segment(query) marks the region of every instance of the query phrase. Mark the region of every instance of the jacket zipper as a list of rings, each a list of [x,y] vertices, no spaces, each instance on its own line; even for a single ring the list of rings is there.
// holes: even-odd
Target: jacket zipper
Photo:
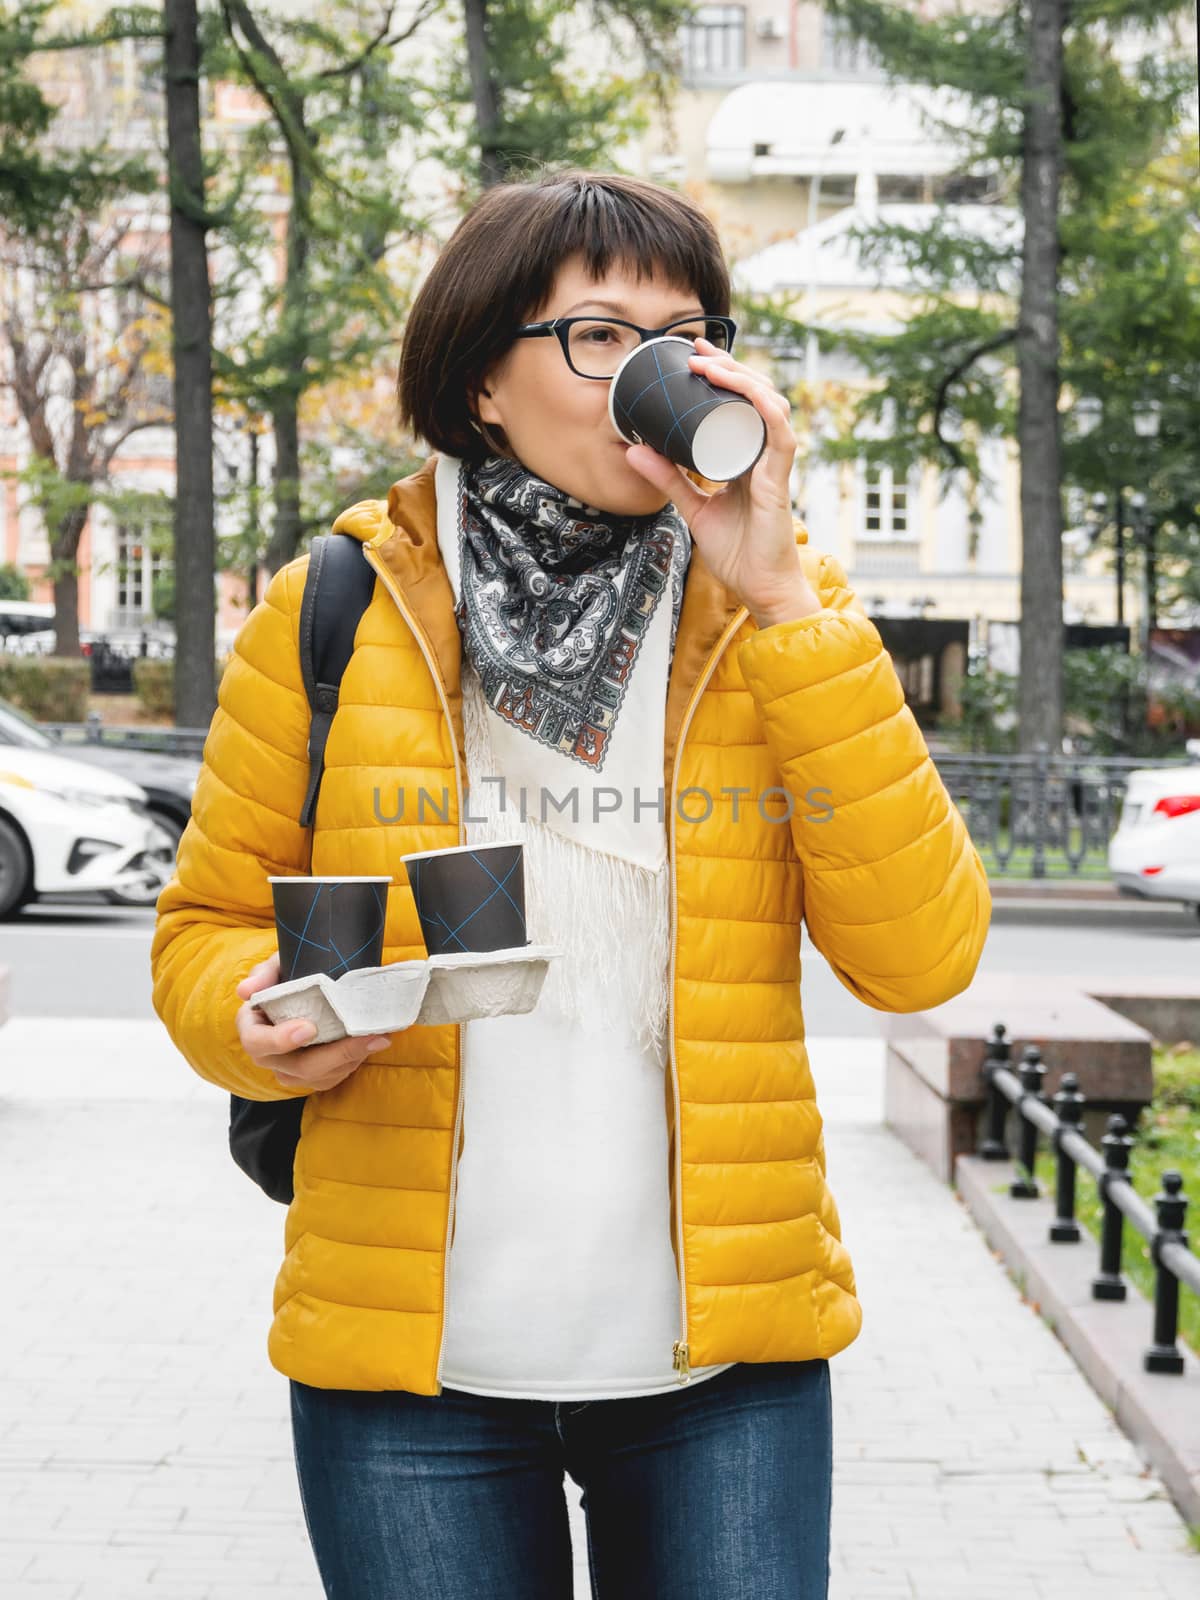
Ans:
[[[670,872],[671,918],[668,1047],[675,1110],[676,1208],[680,1294],[680,1338],[672,1346],[672,1365],[684,1385],[690,1380],[682,1209],[681,1106],[675,1051],[675,978],[677,933],[676,832],[675,796],[684,741],[700,698],[728,643],[749,612],[744,606],[736,613],[719,638],[685,710],[679,732],[673,765],[670,802]],[[414,633],[437,689],[447,727],[455,768],[456,795],[458,799],[460,842],[465,842],[459,756],[444,685],[422,630],[404,603],[400,591],[368,546],[364,546],[365,555]],[[436,1374],[437,1394],[442,1394],[441,1370],[446,1328],[445,1310],[448,1288],[450,1241],[456,1199],[458,1154],[463,1102],[461,1059],[461,1028],[456,1028],[456,1073],[457,1085],[450,1193],[444,1246],[443,1315]]]
[[[367,560],[390,594],[412,631],[436,686],[445,719],[454,762],[456,797],[458,802],[460,843],[466,843],[460,771],[460,756],[455,739],[453,722],[443,682],[424,632],[406,606],[399,589],[381,562],[375,559],[369,546],[363,545]],[[451,1240],[456,1201],[458,1160],[463,1106],[462,1040],[461,1025],[455,1025],[456,1104],[453,1135],[451,1177],[443,1255],[443,1313],[435,1378],[437,1396],[442,1394],[441,1372],[446,1330],[446,1314]]]
[[[672,1364],[681,1385],[690,1381],[686,1286],[682,1206],[681,1103],[675,1049],[675,978],[678,917],[676,873],[676,814],[675,797],[684,742],[697,705],[731,637],[749,613],[744,606],[735,615],[718,640],[687,706],[678,735],[672,773],[670,804],[670,869],[671,925],[669,992],[668,1051],[674,1101],[676,1178],[675,1197],[680,1295],[680,1338],[672,1346]]]

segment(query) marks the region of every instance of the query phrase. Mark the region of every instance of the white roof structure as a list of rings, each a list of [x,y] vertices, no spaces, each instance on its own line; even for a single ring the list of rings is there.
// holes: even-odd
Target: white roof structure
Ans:
[[[903,292],[913,286],[876,263],[865,264],[855,231],[877,223],[895,224],[914,230],[928,229],[944,218],[958,229],[995,244],[1019,246],[1022,234],[1022,216],[1016,208],[991,205],[873,204],[867,193],[858,195],[854,204],[780,242],[772,244],[739,262],[733,269],[734,282],[743,292],[769,294],[787,290],[872,290],[882,286]],[[1015,293],[1015,278],[1009,288]]]
[[[707,132],[707,170],[711,182],[741,184],[763,176],[857,175],[862,171],[919,176],[938,176],[957,170],[964,162],[965,144],[952,130],[966,127],[972,112],[968,100],[954,92],[913,85],[891,85],[877,80],[821,78],[756,81],[733,88],[713,113]]]

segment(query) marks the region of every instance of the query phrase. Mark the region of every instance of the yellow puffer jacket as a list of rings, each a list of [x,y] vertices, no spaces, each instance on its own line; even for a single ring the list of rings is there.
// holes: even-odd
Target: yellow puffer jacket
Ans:
[[[908,708],[891,661],[835,560],[808,550],[799,528],[802,563],[824,606],[819,613],[759,630],[693,549],[669,685],[664,759],[674,894],[670,1070],[664,1075],[673,1247],[680,1272],[680,1336],[672,1356],[683,1381],[691,1365],[829,1358],[857,1337],[862,1314],[826,1171],[822,1125],[807,1057],[800,994],[800,922],[846,986],[872,1008],[907,1012],[948,1001],[972,980],[991,915],[986,874]],[[308,712],[298,660],[298,622],[307,556],[282,568],[242,629],[223,680],[175,876],[160,894],[152,957],[155,1008],[193,1070],[222,1089],[265,1102],[291,1095],[242,1051],[236,1031],[237,983],[276,948],[268,874],[390,874],[385,962],[425,955],[402,854],[460,843],[464,788],[459,635],[437,542],[433,459],[381,501],[354,505],[334,525],[360,538],[379,581],[360,624],[329,743],[312,847],[298,820],[306,788]],[[457,1160],[463,1145],[458,1026],[407,1029],[334,1090],[308,1094],[267,1349],[279,1372],[316,1387],[437,1393]],[[453,799],[449,821],[416,804],[420,789]]]

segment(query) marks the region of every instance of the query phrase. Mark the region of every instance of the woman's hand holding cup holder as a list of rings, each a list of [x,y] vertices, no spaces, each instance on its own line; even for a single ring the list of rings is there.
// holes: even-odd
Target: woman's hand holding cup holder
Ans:
[[[325,1044],[308,1046],[316,1030],[311,1022],[299,1021],[271,1024],[253,1004],[252,996],[280,982],[280,960],[278,951],[259,964],[237,986],[236,995],[245,1002],[237,1012],[236,1023],[241,1044],[254,1063],[271,1071],[282,1087],[293,1089],[329,1090],[344,1081],[371,1055],[390,1044],[388,1036],[347,1037]]]

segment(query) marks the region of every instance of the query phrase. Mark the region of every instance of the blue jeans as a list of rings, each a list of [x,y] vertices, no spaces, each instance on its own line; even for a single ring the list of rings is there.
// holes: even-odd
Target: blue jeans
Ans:
[[[664,1394],[589,1402],[490,1398],[444,1387],[440,1397],[393,1391],[325,1390],[291,1382],[293,1434],[304,1514],[328,1600],[572,1600],[572,1562],[564,1472],[582,1489],[593,1600],[827,1600],[833,1450],[829,1362],[813,1361],[735,1365],[711,1378]]]

